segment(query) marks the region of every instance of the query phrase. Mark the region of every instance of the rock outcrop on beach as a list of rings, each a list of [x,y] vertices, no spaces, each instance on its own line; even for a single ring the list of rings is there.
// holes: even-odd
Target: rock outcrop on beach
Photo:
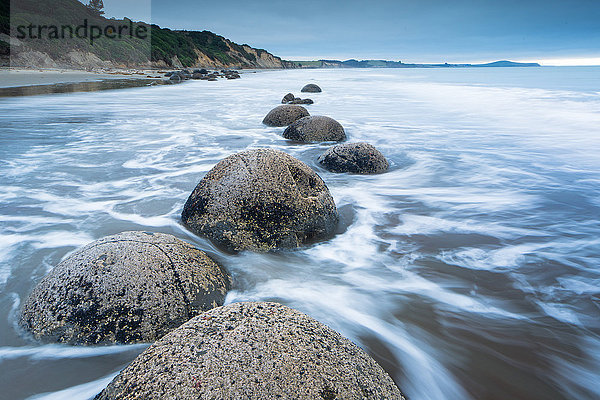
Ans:
[[[316,93],[322,92],[321,88],[317,85],[315,84],[306,84],[301,90],[301,92],[305,92]]]
[[[206,236],[224,248],[235,251],[240,250],[266,251],[283,248],[295,248],[311,240],[327,237],[335,231],[339,219],[334,200],[322,179],[306,164],[281,151],[269,149],[253,149],[234,154],[220,161],[198,184],[184,206],[181,221],[194,232]]]
[[[230,284],[230,276],[204,253],[185,242],[167,234],[133,231],[106,237],[89,244],[71,255],[56,266],[34,289],[22,306],[20,325],[37,339],[46,342],[57,342],[82,344],[153,342],[201,312],[222,305]]]
[[[241,399],[256,400],[281,398],[306,400],[323,399],[329,400],[336,399],[405,399],[394,382],[374,360],[349,340],[321,323],[298,311],[276,303],[237,303],[213,309],[193,319],[155,343],[140,355],[126,368],[97,396],[97,400],[174,398],[181,399]]]
[[[349,172],[359,174],[375,174],[384,172],[388,170],[389,164],[384,155],[373,146],[367,143],[362,142],[358,143],[347,143],[334,146],[328,149],[324,154],[319,157],[318,162],[325,168],[333,172]]]
[[[332,118],[325,116],[308,116],[297,120],[288,126],[283,133],[284,138],[300,142],[342,141],[346,139],[345,131],[341,124]]]
[[[267,114],[263,120],[263,124],[273,127],[280,127],[287,126],[291,124],[299,119],[310,115],[308,111],[304,107],[297,105],[281,105],[273,109]]]

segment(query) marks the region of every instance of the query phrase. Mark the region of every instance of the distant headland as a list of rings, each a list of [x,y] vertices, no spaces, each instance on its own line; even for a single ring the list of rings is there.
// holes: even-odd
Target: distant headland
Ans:
[[[374,60],[363,60],[359,61],[354,59],[344,61],[334,60],[300,61],[288,61],[288,63],[294,63],[293,67],[300,68],[461,68],[484,67],[540,67],[540,63],[523,63],[504,60],[481,64],[451,64],[447,63],[435,64],[413,63],[404,63],[400,61]]]

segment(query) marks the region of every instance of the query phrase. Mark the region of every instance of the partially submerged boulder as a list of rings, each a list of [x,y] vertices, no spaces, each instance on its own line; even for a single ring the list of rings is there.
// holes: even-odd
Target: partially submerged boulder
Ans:
[[[310,115],[308,111],[304,107],[297,105],[281,105],[273,109],[267,114],[263,120],[263,124],[274,127],[280,127],[287,126],[299,119]]]
[[[294,94],[290,93],[287,93],[283,98],[281,102],[283,103],[281,104],[286,104],[295,99],[295,98]]]
[[[340,141],[347,139],[346,138],[345,131],[341,124],[332,118],[324,116],[309,116],[300,119],[293,123],[284,130],[283,137],[295,141],[304,142]]]
[[[388,170],[389,164],[384,155],[373,146],[367,143],[362,142],[358,143],[347,143],[334,146],[328,149],[324,154],[319,157],[318,162],[331,172],[348,172],[360,174],[375,174],[384,172]]]
[[[318,85],[314,84],[306,84],[301,90],[301,92],[306,92],[317,93],[322,92],[321,88]]]
[[[310,240],[326,237],[335,231],[338,220],[337,210],[333,199],[325,183],[310,167],[284,152],[270,149],[254,149],[231,155],[218,163],[198,184],[186,202],[182,214],[182,222],[196,233],[204,235],[226,249],[264,251],[281,248],[295,248]]]
[[[289,104],[312,104],[314,103],[312,99],[306,98],[308,99],[295,98],[295,99],[289,102]]]
[[[223,304],[226,293],[230,285],[230,277],[203,252],[171,235],[146,232],[125,232],[95,241],[72,254],[56,266],[34,289],[22,306],[20,324],[37,339],[46,342],[59,342],[79,344],[153,342],[199,313]]]
[[[305,400],[324,399],[377,399],[400,400],[405,398],[386,372],[369,356],[349,340],[330,328],[298,311],[276,303],[257,302],[232,304],[211,310],[193,319],[155,343],[140,355],[111,382],[95,399],[100,400],[133,399],[237,399],[256,400],[281,398]]]

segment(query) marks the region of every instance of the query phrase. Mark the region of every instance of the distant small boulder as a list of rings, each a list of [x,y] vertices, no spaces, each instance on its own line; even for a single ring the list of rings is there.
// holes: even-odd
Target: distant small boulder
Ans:
[[[312,99],[306,98],[308,99],[295,98],[295,99],[289,102],[289,104],[312,104],[314,103]]]
[[[332,118],[325,116],[307,116],[296,121],[287,127],[283,134],[284,138],[296,141],[304,142],[342,141],[346,139],[345,131],[341,124]]]
[[[332,172],[347,172],[359,174],[375,174],[382,173],[388,170],[389,164],[384,155],[373,146],[367,143],[362,142],[358,143],[347,143],[334,146],[328,149],[324,154],[319,157],[318,161],[323,167]]]
[[[291,93],[287,93],[283,98],[281,102],[282,104],[286,104],[295,99],[295,96]]]
[[[305,92],[316,93],[322,92],[321,88],[317,85],[315,84],[306,84],[301,90],[301,92]]]
[[[273,109],[267,114],[263,120],[263,124],[274,127],[280,127],[287,126],[291,124],[299,119],[310,115],[308,111],[305,108],[298,105],[281,105]]]

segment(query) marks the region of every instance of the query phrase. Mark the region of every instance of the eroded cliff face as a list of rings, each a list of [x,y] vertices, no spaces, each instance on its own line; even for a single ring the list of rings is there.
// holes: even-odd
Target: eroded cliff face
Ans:
[[[192,67],[217,69],[224,68],[253,69],[274,69],[293,68],[294,64],[287,62],[276,56],[262,49],[256,49],[246,45],[239,46],[225,38],[228,50],[225,54],[231,60],[227,62],[215,57],[211,57],[200,49],[194,49],[197,56],[196,61]],[[164,63],[154,63],[156,67],[169,67]],[[172,67],[178,67],[179,60],[172,60]],[[240,47],[243,51],[239,51]]]

